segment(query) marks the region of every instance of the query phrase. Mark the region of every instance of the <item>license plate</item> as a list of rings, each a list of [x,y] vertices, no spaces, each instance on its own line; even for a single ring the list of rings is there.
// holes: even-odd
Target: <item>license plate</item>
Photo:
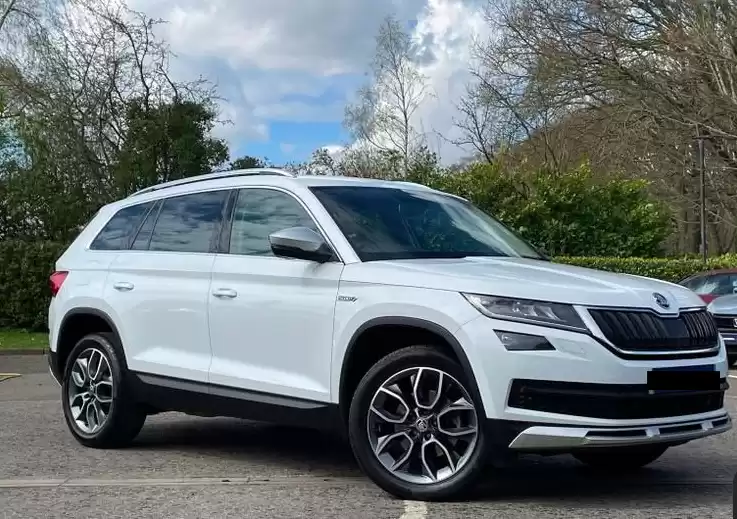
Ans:
[[[649,392],[656,394],[662,393],[695,391],[716,390],[720,388],[720,373],[715,369],[715,365],[711,364],[709,365],[695,365],[655,368],[649,371],[647,375],[647,384]]]
[[[663,367],[657,368],[653,368],[652,371],[708,371],[715,371],[715,365],[710,364],[708,365],[697,365],[677,366]]]

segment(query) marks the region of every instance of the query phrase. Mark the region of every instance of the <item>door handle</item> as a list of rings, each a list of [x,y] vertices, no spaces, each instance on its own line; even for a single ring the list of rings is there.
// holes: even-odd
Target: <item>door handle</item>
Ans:
[[[118,282],[113,285],[113,286],[116,290],[121,291],[128,291],[133,290],[134,286],[132,283],[126,282]]]
[[[222,298],[229,298],[231,299],[237,297],[237,293],[235,290],[226,288],[221,288],[213,291],[212,293],[215,297]]]

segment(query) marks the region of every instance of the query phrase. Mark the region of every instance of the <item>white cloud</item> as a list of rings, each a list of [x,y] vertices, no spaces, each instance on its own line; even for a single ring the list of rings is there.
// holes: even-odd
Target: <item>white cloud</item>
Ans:
[[[405,22],[417,21],[413,36],[427,45],[422,69],[435,96],[425,100],[418,113],[418,124],[427,134],[434,130],[447,136],[453,129],[454,105],[467,83],[472,36],[485,30],[474,0],[128,0],[131,7],[169,21],[157,31],[169,44],[178,57],[173,64],[175,74],[183,80],[202,75],[217,82],[220,94],[227,99],[221,117],[232,122],[216,130],[218,134],[233,143],[269,139],[269,121],[322,122],[341,122],[345,103],[362,81],[375,45],[375,36],[384,17],[391,13]],[[438,148],[444,161],[454,160],[462,154],[450,144],[429,137],[429,145]]]
[[[294,144],[288,143],[280,143],[280,150],[286,155],[290,155],[295,152],[296,147]]]
[[[420,67],[421,72],[427,77],[428,87],[432,95],[426,97],[416,113],[417,130],[425,134],[430,147],[439,153],[444,163],[453,162],[466,156],[469,152],[449,143],[460,136],[453,119],[458,117],[456,104],[466,91],[466,87],[472,79],[470,71],[472,64],[472,46],[475,38],[484,39],[490,37],[490,28],[485,25],[481,9],[477,4],[459,0],[428,0],[426,9],[418,20],[413,36],[419,42],[424,42],[435,59]]]

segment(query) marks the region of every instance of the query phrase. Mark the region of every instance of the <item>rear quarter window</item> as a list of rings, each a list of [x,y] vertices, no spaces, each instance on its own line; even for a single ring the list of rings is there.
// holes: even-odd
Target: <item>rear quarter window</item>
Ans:
[[[152,200],[151,202],[138,204],[120,209],[108,222],[98,234],[93,241],[90,247],[93,250],[124,250],[128,248],[131,240],[143,219],[154,204]]]

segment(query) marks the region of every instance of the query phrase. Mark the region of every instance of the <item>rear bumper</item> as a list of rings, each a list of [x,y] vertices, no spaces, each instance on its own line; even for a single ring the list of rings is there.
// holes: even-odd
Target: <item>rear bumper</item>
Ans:
[[[515,451],[540,452],[569,452],[586,448],[639,446],[651,444],[680,444],[696,439],[725,432],[731,429],[732,421],[727,413],[723,412],[715,417],[706,419],[692,420],[676,423],[668,423],[639,427],[569,427],[554,425],[539,425],[531,424],[516,435],[509,444],[508,448]]]
[[[57,353],[50,350],[46,352],[49,368],[49,372],[54,380],[60,385],[61,383],[61,375],[57,360]]]

